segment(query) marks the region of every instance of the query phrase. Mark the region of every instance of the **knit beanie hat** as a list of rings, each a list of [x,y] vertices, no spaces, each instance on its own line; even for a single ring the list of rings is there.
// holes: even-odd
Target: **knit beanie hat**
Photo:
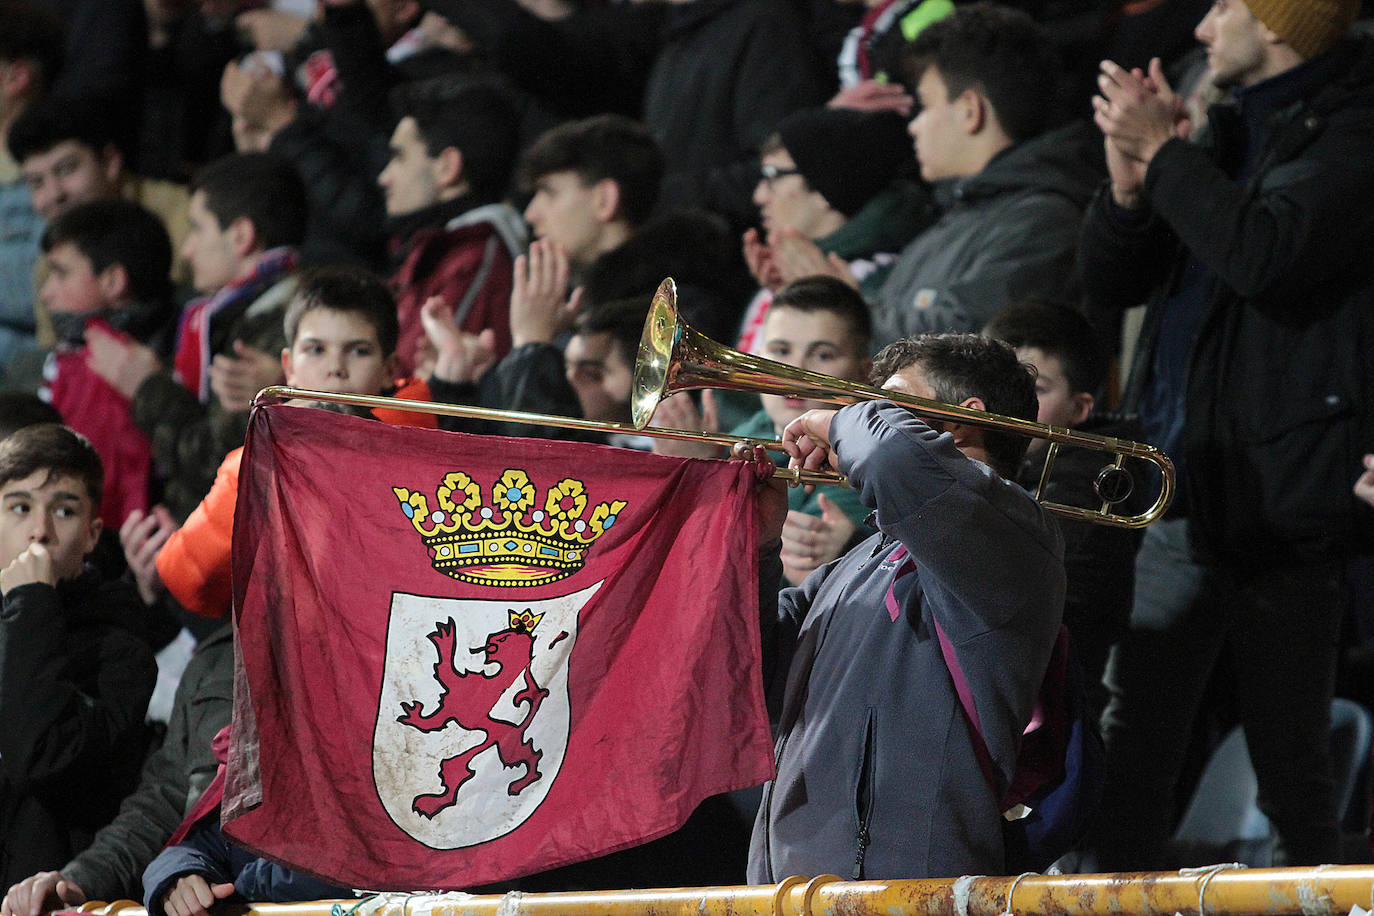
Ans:
[[[847,216],[852,216],[891,182],[902,166],[914,158],[914,148],[903,118],[893,111],[870,112],[841,108],[820,107],[798,111],[784,119],[778,126],[778,133],[785,148],[808,185],[823,196],[832,207]]]
[[[1310,59],[1331,48],[1348,34],[1360,8],[1360,0],[1245,0],[1247,6],[1254,15],[1305,59]]]

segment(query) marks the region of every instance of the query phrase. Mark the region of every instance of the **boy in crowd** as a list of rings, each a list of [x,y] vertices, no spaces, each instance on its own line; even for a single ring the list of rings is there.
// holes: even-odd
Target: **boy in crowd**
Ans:
[[[151,652],[139,636],[142,608],[132,589],[120,581],[105,581],[83,561],[99,539],[103,471],[97,451],[79,434],[53,423],[21,428],[0,443],[0,663],[0,859],[0,880],[7,886],[37,871],[56,867],[89,843],[96,829],[109,821],[134,782],[145,750],[144,713],[157,674]]]
[[[1028,301],[1012,305],[992,317],[983,335],[1002,340],[1014,347],[1019,360],[1036,368],[1037,422],[1108,436],[1139,440],[1138,428],[1113,416],[1094,413],[1095,393],[1105,385],[1109,366],[1095,332],[1085,316],[1071,307],[1048,302]],[[1100,713],[1107,696],[1101,682],[1110,648],[1125,632],[1133,600],[1135,554],[1140,542],[1140,532],[1081,521],[1059,519],[1064,538],[1067,588],[1063,621],[1070,632],[1072,650],[1082,666],[1090,699]],[[1043,497],[1067,505],[1096,508],[1102,504],[1092,489],[1096,476],[1111,456],[1093,449],[1069,448],[1060,451]],[[1015,479],[1032,493],[1042,477],[1047,441],[1032,438]],[[1136,480],[1136,504],[1145,493],[1144,479]]]
[[[138,205],[118,198],[90,201],[65,210],[49,224],[41,240],[49,271],[39,294],[52,316],[59,340],[54,350],[17,361],[8,371],[7,386],[35,391],[59,410],[66,424],[86,437],[101,456],[105,472],[101,517],[106,528],[116,532],[131,511],[148,509],[153,455],[148,437],[134,422],[128,399],[89,367],[85,337],[87,326],[96,326],[121,340],[146,346],[163,359],[170,354],[177,313],[172,301],[168,274],[172,252],[167,232],[155,215]]]
[[[247,422],[249,400],[257,391],[280,380],[279,352],[282,346],[282,315],[296,261],[295,248],[304,236],[307,210],[304,188],[291,165],[265,153],[232,155],[205,166],[195,177],[190,207],[191,230],[181,252],[192,265],[195,286],[206,297],[188,306],[183,314],[172,372],[167,372],[152,349],[92,328],[86,332],[93,370],[131,401],[135,421],[151,438],[155,458],[167,473],[165,500],[174,517],[185,518],[209,489],[217,465],[230,450],[242,444]]]
[[[780,289],[767,312],[756,348],[757,354],[788,365],[849,381],[865,381],[871,364],[868,357],[871,333],[869,309],[860,294],[843,282],[830,276],[813,276],[793,281]],[[863,522],[869,513],[853,489],[834,487],[832,492],[808,492],[797,486],[788,490],[789,509],[782,533],[783,574],[789,584],[799,585],[811,571],[843,554],[849,545],[873,533]],[[782,395],[763,394],[763,408],[742,424],[732,429],[730,434],[759,440],[778,439],[789,422],[820,403]],[[665,398],[653,417],[654,425],[673,428],[717,430],[714,393],[703,392],[703,411],[699,413],[686,395]],[[667,440],[654,440],[654,452],[687,457],[724,457],[724,451],[713,446]]]

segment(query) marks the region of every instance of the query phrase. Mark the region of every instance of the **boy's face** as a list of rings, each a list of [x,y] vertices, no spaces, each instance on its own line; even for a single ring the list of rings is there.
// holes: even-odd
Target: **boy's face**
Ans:
[[[53,246],[46,256],[49,272],[40,290],[40,299],[51,312],[62,314],[88,314],[104,308],[108,304],[101,275],[96,274],[89,259],[71,242],[62,242]]]
[[[584,418],[601,422],[626,422],[630,416],[629,406],[633,385],[633,369],[622,357],[611,334],[606,332],[578,333],[569,340],[565,353],[567,379],[577,394]]]
[[[967,127],[966,105],[962,98],[950,99],[947,84],[937,68],[933,65],[927,67],[920,78],[917,87],[918,112],[907,128],[915,142],[915,150],[923,178],[930,182],[971,174],[966,161],[965,143]]]
[[[207,208],[204,191],[196,191],[191,198],[188,211],[189,228],[180,253],[192,268],[192,283],[199,292],[213,294],[236,278],[243,264],[232,227],[221,227],[219,219]]]
[[[395,379],[394,355],[384,354],[375,327],[360,313],[319,307],[306,312],[300,319],[294,344],[282,352],[282,363],[287,384],[296,387],[350,394],[378,395]]]
[[[839,314],[829,311],[805,312],[785,306],[770,307],[765,320],[758,355],[795,367],[850,381],[862,381],[868,371],[869,361],[853,340],[849,326]],[[761,398],[766,412],[778,430],[809,409],[827,407],[824,403],[765,393]]]
[[[1086,420],[1092,409],[1094,399],[1091,393],[1072,391],[1060,357],[1048,354],[1036,347],[1018,347],[1016,353],[1019,359],[1034,366],[1037,372],[1036,387],[1038,402],[1038,422],[1063,427],[1073,427]],[[1032,439],[1032,448],[1045,445],[1045,439]]]
[[[33,543],[41,544],[49,551],[57,580],[73,579],[81,572],[83,558],[94,548],[102,526],[84,483],[75,476],[51,474],[48,469],[40,469],[24,479],[11,481],[0,487],[0,568],[7,566]]]
[[[600,214],[605,209],[598,193],[598,183],[586,184],[577,172],[569,170],[550,173],[539,177],[535,183],[535,192],[524,212],[524,218],[531,225],[535,238],[548,240],[562,247],[572,263],[582,265],[591,263],[599,255],[604,223]]]
[[[77,140],[64,140],[49,150],[29,156],[23,162],[21,168],[30,192],[31,207],[48,223],[73,205],[94,200],[110,198],[117,194],[123,165],[121,156],[111,147],[102,154]]]

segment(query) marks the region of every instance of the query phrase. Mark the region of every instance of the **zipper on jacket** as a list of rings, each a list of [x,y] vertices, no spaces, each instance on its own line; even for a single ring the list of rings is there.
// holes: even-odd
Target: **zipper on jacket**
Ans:
[[[874,807],[875,785],[875,727],[873,707],[868,707],[861,756],[859,762],[859,778],[856,790],[856,810],[859,826],[856,838],[857,847],[852,880],[862,880],[867,849],[871,843],[870,823]]]

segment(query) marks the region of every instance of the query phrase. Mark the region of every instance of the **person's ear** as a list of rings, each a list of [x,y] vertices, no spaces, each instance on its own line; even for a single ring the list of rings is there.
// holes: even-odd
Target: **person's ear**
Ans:
[[[436,160],[435,171],[436,182],[440,188],[449,188],[456,187],[463,181],[464,160],[462,152],[456,147],[449,146],[443,149]]]
[[[249,218],[241,216],[231,222],[228,231],[233,250],[239,258],[246,258],[258,251],[261,247],[256,227]]]
[[[293,364],[291,348],[289,346],[283,348],[281,352],[281,360],[283,373],[287,386],[295,387]]]
[[[594,188],[593,203],[598,221],[609,223],[621,216],[621,189],[618,183],[612,179],[606,178],[597,182]]]
[[[124,265],[119,263],[113,263],[100,272],[96,279],[103,301],[108,304],[118,303],[132,297],[128,272]]]
[[[973,88],[969,88],[960,93],[956,101],[960,116],[960,124],[966,134],[973,136],[984,130],[988,122],[989,110],[987,99]]]
[[[105,181],[112,186],[116,186],[123,172],[124,164],[123,156],[118,147],[113,144],[108,144],[99,152],[100,166]]]
[[[1091,414],[1095,403],[1094,396],[1089,392],[1079,392],[1072,395],[1073,411],[1071,415],[1071,426],[1077,426],[1086,421]]]
[[[967,423],[947,422],[945,429],[953,435],[957,447],[962,447],[976,438],[979,442],[984,432],[982,428]],[[986,403],[980,398],[975,396],[967,398],[958,406],[974,410],[987,411]]]
[[[10,61],[0,62],[0,96],[11,99],[17,99],[37,90],[40,84],[37,65],[28,59],[20,58]]]
[[[83,547],[83,557],[90,554],[96,546],[104,524],[98,514],[94,514],[88,525]]]

